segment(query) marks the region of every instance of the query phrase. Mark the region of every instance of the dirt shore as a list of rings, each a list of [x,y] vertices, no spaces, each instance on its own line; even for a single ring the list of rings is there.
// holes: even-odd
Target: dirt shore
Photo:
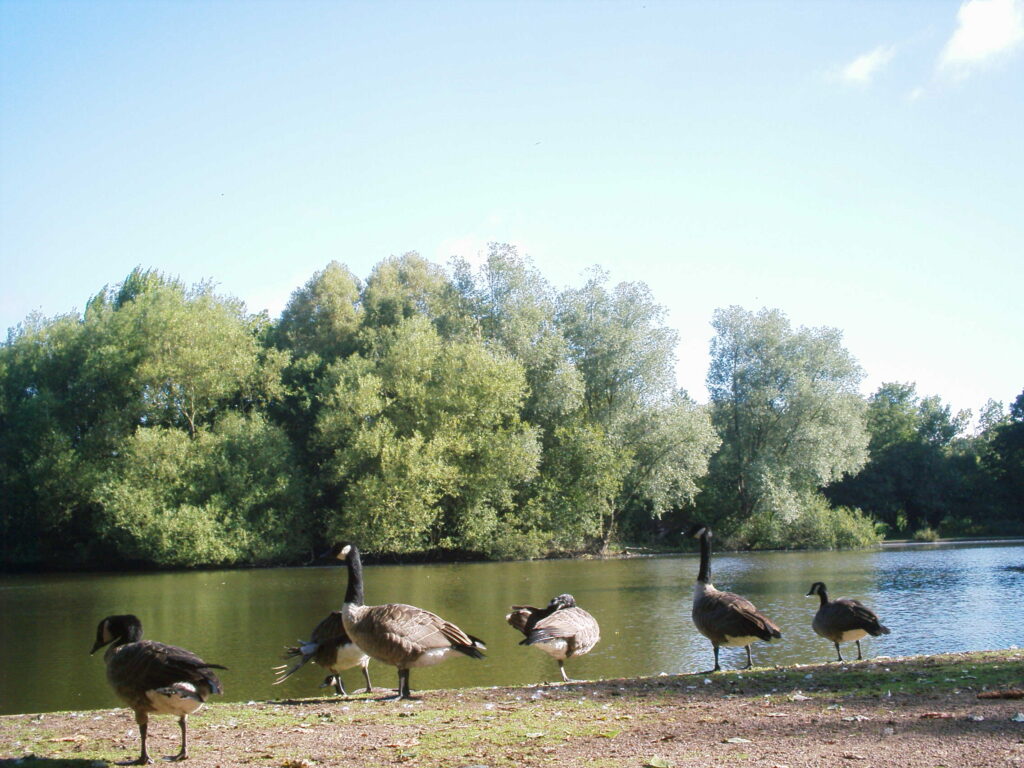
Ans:
[[[1024,651],[1016,650],[751,670],[707,675],[686,675],[522,687],[424,691],[414,701],[397,702],[384,699],[393,692],[382,689],[371,695],[214,704],[190,720],[190,767],[263,766],[287,768],[393,765],[454,768],[465,766],[645,766],[681,768],[734,765],[782,768],[845,766],[852,768],[1024,767],[1024,699],[1003,698],[1024,687]],[[139,740],[133,717],[127,709],[0,717],[0,763],[24,766],[97,766],[138,756]],[[150,720],[150,751],[155,757],[177,752],[179,732],[174,719],[161,717]]]

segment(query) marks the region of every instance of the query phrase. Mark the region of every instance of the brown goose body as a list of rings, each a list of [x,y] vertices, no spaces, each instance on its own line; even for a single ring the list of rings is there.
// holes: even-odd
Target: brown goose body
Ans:
[[[699,539],[701,544],[701,563],[693,594],[692,617],[697,630],[712,642],[715,662],[712,672],[720,670],[719,653],[720,646],[745,647],[747,654],[747,668],[752,666],[750,644],[757,640],[770,641],[781,637],[780,628],[748,600],[734,593],[719,590],[710,582],[710,546],[711,530],[705,526],[696,525],[688,535]]]
[[[565,660],[587,654],[600,641],[600,631],[598,623],[590,613],[577,606],[572,595],[564,594],[552,599],[546,608],[537,608],[530,606],[512,606],[512,612],[505,617],[510,625],[524,634],[525,638],[519,644],[537,647],[558,661],[560,673],[564,682],[570,682],[564,668]]]
[[[410,698],[409,669],[435,665],[454,655],[463,655],[478,659],[483,657],[484,643],[438,615],[415,606],[394,603],[376,606],[363,605],[362,565],[358,549],[352,544],[336,545],[332,552],[333,556],[347,563],[349,580],[344,604],[341,612],[345,630],[358,647],[371,657],[397,668],[399,675],[398,699]]]
[[[285,657],[297,659],[290,667],[286,664],[276,668],[278,677],[273,684],[280,684],[308,662],[312,661],[330,673],[324,680],[321,687],[333,686],[339,695],[347,695],[340,676],[341,672],[356,666],[361,666],[366,684],[365,693],[372,693],[372,686],[368,672],[369,656],[350,638],[345,629],[341,611],[333,611],[314,628],[309,641],[300,641],[298,645],[286,648]]]
[[[890,630],[880,623],[877,614],[857,600],[846,598],[829,600],[824,582],[815,582],[807,593],[808,597],[816,595],[820,597],[819,607],[812,622],[812,627],[817,634],[833,642],[839,661],[843,661],[839,643],[844,642],[855,642],[858,650],[858,660],[862,659],[860,640],[869,635],[875,637],[885,634],[890,634]]]
[[[110,645],[104,655],[108,680],[117,695],[134,710],[141,737],[141,753],[135,764],[151,763],[146,746],[149,714],[166,714],[178,716],[181,733],[181,750],[171,760],[187,759],[187,717],[200,709],[211,694],[222,692],[220,682],[212,669],[226,669],[220,665],[206,663],[194,653],[179,647],[142,639],[142,624],[134,615],[108,616],[99,623],[92,653],[105,645]]]

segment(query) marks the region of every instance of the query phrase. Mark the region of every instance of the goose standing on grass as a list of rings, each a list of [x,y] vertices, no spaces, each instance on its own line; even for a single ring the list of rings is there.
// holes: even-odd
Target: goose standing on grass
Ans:
[[[698,524],[692,527],[687,535],[700,540],[700,566],[693,597],[692,618],[699,632],[711,641],[714,649],[714,668],[708,672],[720,672],[719,655],[720,646],[745,647],[747,654],[746,670],[752,666],[750,644],[758,639],[769,641],[781,637],[781,630],[748,600],[733,593],[720,591],[711,583],[710,566],[710,541],[712,534],[709,527]]]
[[[190,651],[155,641],[142,640],[143,631],[141,621],[135,615],[113,615],[105,618],[98,624],[95,642],[90,654],[109,644],[104,656],[108,680],[114,690],[134,711],[141,738],[141,755],[133,764],[143,765],[152,762],[147,750],[148,714],[172,714],[178,717],[181,734],[181,747],[178,754],[167,759],[174,761],[187,759],[187,717],[200,709],[211,694],[222,692],[219,680],[212,669],[227,669],[220,665],[207,663]]]
[[[320,687],[334,687],[337,695],[347,696],[340,673],[357,665],[361,666],[366,684],[365,693],[372,693],[372,687],[368,671],[369,657],[349,637],[345,630],[341,611],[333,611],[315,627],[309,641],[299,641],[299,645],[286,647],[285,658],[297,658],[290,668],[285,664],[275,668],[278,678],[274,681],[275,685],[283,682],[306,663],[311,660],[329,672]]]
[[[546,608],[537,608],[530,606],[512,606],[512,612],[505,617],[510,625],[524,634],[525,638],[519,644],[535,646],[557,660],[563,682],[573,682],[566,674],[563,663],[566,659],[587,654],[600,640],[599,625],[592,615],[576,605],[574,597],[568,593],[553,597]]]
[[[353,544],[338,544],[330,551],[332,556],[346,563],[348,570],[348,584],[342,612],[344,627],[350,638],[369,656],[397,668],[399,681],[398,700],[411,698],[409,679],[410,668],[432,666],[458,653],[477,659],[483,658],[484,643],[433,613],[407,604],[364,605],[363,575],[359,549]]]
[[[820,604],[812,623],[812,627],[817,634],[833,642],[840,662],[844,660],[838,643],[856,641],[858,653],[857,659],[862,660],[860,639],[868,635],[875,637],[885,634],[890,634],[890,630],[881,624],[876,614],[857,600],[842,598],[830,601],[827,594],[826,585],[820,581],[812,584],[806,596],[810,597],[816,595],[820,596]]]

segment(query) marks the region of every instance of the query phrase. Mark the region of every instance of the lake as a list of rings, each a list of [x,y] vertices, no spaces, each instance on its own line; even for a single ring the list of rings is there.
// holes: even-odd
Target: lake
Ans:
[[[305,638],[325,614],[341,605],[347,577],[343,566],[164,573],[27,575],[0,576],[0,714],[116,707],[121,705],[106,683],[101,651],[89,657],[98,621],[108,614],[135,613],[143,622],[146,637],[186,647],[210,661],[231,667],[221,675],[227,701],[328,695],[317,687],[326,673],[311,663],[279,687],[270,685],[284,645]],[[602,640],[588,656],[566,662],[569,675],[578,679],[684,673],[711,668],[711,644],[697,633],[690,618],[691,593],[698,566],[697,554],[604,560],[366,566],[366,603],[404,602],[434,611],[488,642],[487,659],[454,658],[435,668],[412,670],[411,689],[519,684],[558,680],[557,664],[540,651],[518,645],[521,636],[503,621],[511,604],[544,605],[554,595],[568,591],[601,623]],[[818,598],[804,597],[812,581],[825,581],[832,597],[856,597],[874,609],[893,634],[862,641],[867,657],[1006,648],[1024,643],[1024,614],[1017,600],[1024,592],[1024,541],[941,545],[909,545],[854,552],[716,553],[712,565],[715,585],[747,596],[783,629],[783,641],[752,646],[755,666],[833,661],[834,647],[810,629]],[[371,661],[370,672],[375,687],[396,687],[396,669]],[[743,649],[722,649],[722,667],[733,668],[746,663]],[[349,691],[358,690],[363,678],[358,667],[342,675]],[[856,648],[843,646],[845,658],[856,658]]]

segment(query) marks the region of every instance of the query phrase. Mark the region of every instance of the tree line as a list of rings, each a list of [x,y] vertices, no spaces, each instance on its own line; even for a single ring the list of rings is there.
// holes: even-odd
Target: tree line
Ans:
[[[977,435],[966,436],[967,414],[954,414],[936,398],[919,398],[912,385],[887,384],[866,400],[857,393],[864,374],[833,328],[794,328],[779,310],[722,309],[715,313],[708,404],[698,404],[676,386],[676,335],[646,284],[610,284],[607,273],[595,269],[581,287],[557,290],[511,246],[495,244],[482,267],[455,260],[447,270],[412,253],[383,260],[364,281],[334,261],[296,290],[279,318],[253,313],[206,282],[190,287],[155,270],[135,269],[119,284],[102,288],[79,314],[25,318],[0,347],[0,546],[4,568],[238,565],[300,562],[326,542],[349,538],[377,555],[509,558],[600,552],[625,542],[674,545],[683,522],[699,515],[739,547],[859,547],[890,535],[1020,533],[1024,395],[1008,411],[987,403]]]

